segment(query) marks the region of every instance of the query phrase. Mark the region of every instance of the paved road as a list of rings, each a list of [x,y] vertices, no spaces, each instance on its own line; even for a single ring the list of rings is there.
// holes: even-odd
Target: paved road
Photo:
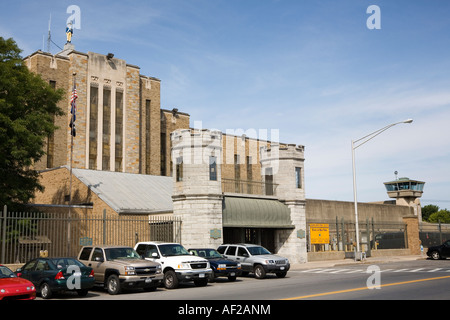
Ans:
[[[251,276],[238,278],[236,282],[229,282],[225,279],[221,279],[204,287],[196,287],[192,284],[183,284],[180,288],[173,290],[168,290],[161,288],[154,292],[147,293],[138,290],[114,296],[108,295],[105,290],[99,288],[89,292],[88,297],[80,298],[75,294],[64,294],[55,296],[55,299],[74,300],[157,300],[202,301],[206,300],[231,301],[257,300],[261,302],[267,300],[306,300],[310,299],[329,300],[389,300],[393,299],[410,300],[450,300],[450,260],[435,261],[429,260],[415,260],[374,264],[351,264],[297,269],[289,271],[287,277],[281,280],[272,275],[263,280],[258,280]]]

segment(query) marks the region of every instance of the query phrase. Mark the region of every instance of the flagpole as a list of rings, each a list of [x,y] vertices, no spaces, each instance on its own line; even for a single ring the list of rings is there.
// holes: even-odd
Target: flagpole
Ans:
[[[67,245],[67,256],[72,256],[70,251],[71,247],[71,216],[72,194],[72,173],[73,151],[73,143],[75,120],[75,116],[74,99],[75,99],[74,95],[74,91],[76,87],[76,72],[73,72],[73,85],[71,101],[71,127],[70,131],[71,137],[71,143],[70,148],[71,146],[70,157],[70,163],[69,186],[69,211],[68,216],[69,220],[68,222]]]

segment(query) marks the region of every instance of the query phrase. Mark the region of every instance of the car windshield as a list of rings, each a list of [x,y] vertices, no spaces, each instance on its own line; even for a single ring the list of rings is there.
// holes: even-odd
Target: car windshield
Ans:
[[[163,256],[173,256],[186,255],[190,255],[190,253],[182,246],[178,244],[165,244],[163,245],[159,245],[159,247],[160,251]]]
[[[203,257],[208,259],[211,258],[223,258],[223,257],[220,253],[213,249],[193,249],[192,252],[197,256]]]
[[[81,267],[85,266],[79,261],[75,259],[71,258],[52,258],[50,261],[57,267],[55,268],[62,269],[66,268],[71,265]]]
[[[125,248],[109,248],[105,249],[105,253],[106,257],[107,260],[122,259],[140,259],[140,257],[138,253],[132,248],[128,248],[124,247]]]
[[[3,266],[0,266],[0,279],[3,278],[13,278],[17,276],[8,268]]]
[[[271,254],[268,250],[263,247],[257,246],[250,246],[252,247],[247,247],[247,248],[251,255],[260,255]]]

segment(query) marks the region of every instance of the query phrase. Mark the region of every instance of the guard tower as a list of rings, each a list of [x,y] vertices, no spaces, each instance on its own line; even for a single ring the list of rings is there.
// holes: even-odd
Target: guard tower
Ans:
[[[422,195],[425,182],[414,180],[405,177],[399,178],[394,181],[384,183],[389,197],[396,199],[396,205],[411,206],[414,210],[414,215],[418,216],[420,222],[422,221],[421,210],[420,198]]]

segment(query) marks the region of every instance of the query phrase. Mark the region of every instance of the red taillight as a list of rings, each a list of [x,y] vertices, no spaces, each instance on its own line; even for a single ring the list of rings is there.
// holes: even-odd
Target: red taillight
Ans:
[[[89,275],[89,277],[94,277],[94,270],[92,269]]]
[[[63,275],[62,271],[60,271],[56,274],[55,279],[56,280],[65,279]]]

